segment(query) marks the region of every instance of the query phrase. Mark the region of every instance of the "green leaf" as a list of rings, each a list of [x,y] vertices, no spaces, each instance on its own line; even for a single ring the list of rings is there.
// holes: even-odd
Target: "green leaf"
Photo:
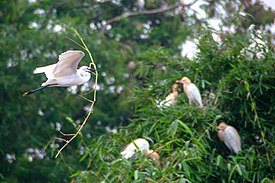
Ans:
[[[176,120],[172,122],[169,128],[169,130],[168,130],[172,137],[173,138],[174,138],[178,128],[178,121],[180,120]]]
[[[137,180],[138,180],[139,175],[139,171],[137,170],[135,170],[134,173],[134,179]]]
[[[178,124],[179,122],[184,129],[185,131],[186,132],[192,136],[193,136],[192,132],[188,126],[184,123],[182,121],[178,120]]]
[[[81,157],[80,162],[84,161],[88,156],[90,154],[87,152]]]
[[[221,155],[218,155],[216,159],[216,166],[220,166],[220,164],[223,159]]]
[[[261,180],[261,183],[274,183],[274,181],[272,181],[272,180],[268,178],[265,178]]]
[[[238,165],[239,164],[235,165],[238,173],[239,173],[239,175],[243,176],[243,174],[240,166]]]

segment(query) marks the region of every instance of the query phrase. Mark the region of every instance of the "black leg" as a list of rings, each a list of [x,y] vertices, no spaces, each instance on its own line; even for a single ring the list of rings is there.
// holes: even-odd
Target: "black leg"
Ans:
[[[30,90],[24,93],[23,96],[26,96],[41,90],[51,85],[45,85],[47,86],[42,86],[36,89]]]

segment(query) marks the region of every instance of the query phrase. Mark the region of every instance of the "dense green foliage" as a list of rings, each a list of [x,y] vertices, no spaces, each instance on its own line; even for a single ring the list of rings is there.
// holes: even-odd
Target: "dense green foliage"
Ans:
[[[274,97],[275,92],[274,73],[275,66],[274,53],[268,52],[265,59],[250,59],[246,57],[234,58],[242,48],[237,46],[239,36],[228,36],[220,46],[210,39],[207,32],[200,38],[200,50],[195,61],[177,58],[170,56],[163,50],[148,53],[144,58],[146,66],[140,66],[150,68],[157,64],[165,66],[166,70],[161,70],[162,67],[151,69],[145,72],[143,67],[137,74],[144,79],[143,88],[135,89],[132,102],[136,107],[135,118],[128,127],[121,128],[118,134],[108,134],[95,138],[87,150],[87,159],[93,160],[89,171],[79,172],[78,179],[85,182],[104,180],[108,182],[143,182],[147,181],[158,182],[204,182],[232,182],[258,182],[274,178],[275,164],[274,143],[275,139],[274,134],[275,130],[274,123]],[[207,105],[204,110],[188,105],[184,94],[180,95],[180,101],[176,106],[160,110],[155,103],[155,99],[164,97],[165,91],[170,90],[168,86],[183,75],[189,76],[201,88],[204,101]],[[156,149],[162,158],[159,165],[141,155],[138,159],[129,161],[121,158],[119,152],[130,139],[134,140],[138,137],[144,137],[151,143],[152,149]],[[222,120],[237,128],[242,138],[242,153],[232,156],[227,148],[218,140],[216,126]],[[212,98],[210,92],[215,95]],[[207,44],[209,47],[201,46]],[[147,58],[157,58],[151,60]]]
[[[209,1],[201,6],[208,16],[203,19],[187,5],[183,7],[175,0],[160,1],[148,0],[144,9],[148,14],[128,15],[139,11],[135,2],[126,0],[112,1],[71,0],[65,1],[28,1],[2,0],[0,4],[0,54],[1,58],[0,83],[1,120],[0,137],[0,182],[68,182],[72,179],[77,182],[229,182],[267,182],[275,179],[275,123],[275,62],[274,45],[270,44],[273,37],[265,28],[274,22],[274,12],[270,9],[266,9],[259,3],[237,1]],[[48,88],[28,97],[21,96],[24,91],[38,87],[46,78],[42,75],[33,75],[32,71],[37,67],[55,63],[60,53],[70,49],[82,49],[69,39],[77,39],[71,30],[66,28],[64,23],[77,29],[92,53],[99,72],[99,88],[93,115],[89,119],[82,132],[63,152],[56,160],[54,156],[63,143],[54,139],[62,135],[57,131],[72,133],[76,131],[74,126],[83,120],[87,112],[87,107],[91,104],[77,94],[92,98],[93,79],[84,87],[77,87],[75,92],[65,88]],[[172,84],[183,76],[188,76],[200,89],[205,107],[203,110],[189,105],[186,97],[181,90],[177,106],[163,109],[157,107],[158,101],[162,100],[170,93]],[[139,137],[147,138],[153,150],[157,150],[162,158],[158,164],[140,153],[137,159],[124,160],[119,153],[126,144]],[[242,139],[242,151],[237,155],[233,156],[224,144],[218,140],[216,125],[223,120],[238,130]],[[181,56],[183,42],[197,38],[199,50],[193,59]],[[249,46],[252,35],[257,36],[265,43],[263,57],[259,58],[255,50],[248,54],[243,51]],[[221,41],[214,40],[211,33],[218,33],[208,27],[207,18],[219,17],[225,30],[218,31]],[[80,65],[89,65],[89,60],[86,55]],[[117,133],[107,132],[106,127],[118,129]],[[256,26],[255,30],[246,31],[253,22]],[[227,31],[233,25],[237,27],[234,32]],[[265,34],[258,35],[256,29],[261,29]],[[251,14],[246,16],[239,15],[241,11]],[[121,19],[111,22],[112,18],[117,16]],[[224,8],[223,14],[215,8]],[[149,10],[159,10],[154,14]],[[262,44],[256,47],[262,50]],[[174,6],[168,10],[164,9]]]

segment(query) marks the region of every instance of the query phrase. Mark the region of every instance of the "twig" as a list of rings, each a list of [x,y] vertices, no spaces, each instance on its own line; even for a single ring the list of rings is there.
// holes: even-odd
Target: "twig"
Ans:
[[[59,140],[67,143],[68,141],[66,139],[60,138],[56,138],[54,139]]]
[[[66,134],[61,131],[58,131],[64,136],[72,136],[76,134]]]
[[[199,0],[195,0],[191,3],[186,5],[182,5],[181,3],[177,3],[166,7],[157,8],[157,9],[146,10],[135,12],[128,12],[121,15],[116,16],[106,21],[106,23],[102,28],[102,32],[105,32],[106,30],[107,25],[112,24],[112,23],[120,20],[126,18],[135,16],[146,15],[161,13],[175,9],[179,7],[185,6],[187,7],[192,5],[196,3]]]
[[[93,99],[91,100],[87,99],[91,102],[91,108],[90,106],[89,112],[75,134],[69,134],[69,136],[72,135],[69,140],[61,139],[63,138],[57,138],[59,139],[65,142],[65,143],[58,151],[55,157],[56,159],[58,156],[67,145],[79,134],[85,125],[89,118],[93,112],[93,107],[96,101],[96,89],[98,78],[98,74],[97,70],[96,65],[94,62],[92,55],[89,50],[81,36],[76,29],[73,28],[66,25],[69,29],[73,31],[76,36],[78,37],[82,44],[82,45],[78,43],[79,42],[73,40],[69,38],[69,40],[70,40],[78,45],[82,48],[87,52],[89,56],[91,61],[90,66],[93,66],[95,70],[95,74],[94,72],[95,77],[94,92]],[[64,136],[68,136],[68,134],[66,134],[60,131],[60,133]]]
[[[244,84],[245,88],[247,92],[247,98],[249,98],[251,103],[251,109],[254,113],[254,122],[257,122],[258,128],[260,129],[262,138],[264,144],[266,144],[265,136],[264,132],[261,127],[261,123],[259,119],[257,110],[256,103],[252,96],[250,89],[250,85],[249,84],[245,79]],[[267,160],[269,164],[270,166],[271,164],[270,158],[268,153],[268,151],[266,154]]]

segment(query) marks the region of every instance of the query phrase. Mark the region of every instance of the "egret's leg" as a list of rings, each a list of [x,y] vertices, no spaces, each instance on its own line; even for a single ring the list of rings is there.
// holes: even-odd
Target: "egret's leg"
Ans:
[[[50,84],[48,85],[42,86],[36,89],[30,90],[24,93],[23,96],[26,96],[41,90],[50,86],[57,85],[55,84]]]

